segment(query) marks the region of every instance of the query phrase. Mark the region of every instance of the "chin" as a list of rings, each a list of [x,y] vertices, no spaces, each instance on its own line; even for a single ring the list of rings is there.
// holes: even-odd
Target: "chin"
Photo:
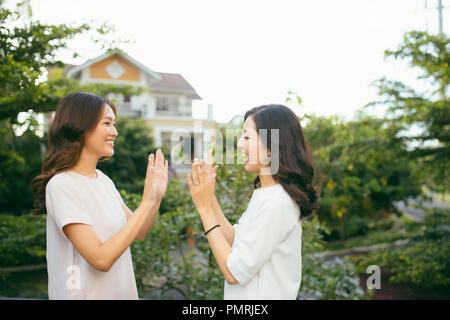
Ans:
[[[248,164],[245,164],[245,171],[253,173],[254,172],[258,172],[258,168],[256,166]]]
[[[114,154],[114,150],[110,150],[108,151],[103,153],[102,156],[103,157],[112,157]]]

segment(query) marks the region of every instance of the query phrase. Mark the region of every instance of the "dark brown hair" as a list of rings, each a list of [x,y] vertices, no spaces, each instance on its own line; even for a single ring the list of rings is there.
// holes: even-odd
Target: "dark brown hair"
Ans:
[[[284,189],[300,208],[302,218],[310,215],[319,208],[317,187],[313,187],[312,182],[314,171],[312,157],[308,146],[304,137],[300,122],[295,113],[286,106],[270,104],[256,107],[246,112],[245,120],[250,116],[255,124],[257,133],[261,129],[267,129],[267,139],[261,139],[268,150],[271,150],[271,158],[276,157],[279,162],[278,170],[273,176],[274,180],[281,184]],[[276,148],[271,149],[271,129],[279,129],[278,153]],[[258,175],[254,182],[254,188],[260,188],[260,179]]]
[[[105,98],[91,93],[83,92],[75,92],[67,95],[61,99],[56,109],[55,115],[48,132],[48,151],[41,169],[41,175],[37,176],[32,180],[31,185],[34,197],[34,208],[31,213],[46,213],[45,191],[48,181],[55,175],[71,168],[78,162],[85,140],[86,135],[92,131],[100,121],[105,104],[109,105],[116,115],[116,106],[110,101]],[[102,161],[109,159],[109,157],[104,157],[99,160]]]

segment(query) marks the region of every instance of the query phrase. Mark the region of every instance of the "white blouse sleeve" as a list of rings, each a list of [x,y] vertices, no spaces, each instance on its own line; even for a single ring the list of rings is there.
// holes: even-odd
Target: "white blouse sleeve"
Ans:
[[[115,191],[116,197],[119,201],[121,205],[124,204],[125,204],[122,198],[120,193],[115,187],[114,185],[114,189]]]
[[[270,258],[276,248],[285,237],[292,227],[291,219],[286,213],[286,205],[281,201],[270,199],[270,201],[266,200],[261,203],[258,207],[258,212],[251,212],[252,219],[248,226],[243,229],[240,225],[238,238],[234,244],[233,248],[227,259],[227,266],[229,270],[239,283],[243,285],[249,281],[262,267]],[[238,231],[235,224],[235,231]]]
[[[119,192],[111,178],[110,178],[106,175],[102,173],[102,174],[106,179],[106,180],[110,186],[115,196],[118,200],[121,205],[125,203],[122,198],[120,192]],[[101,172],[100,169],[99,171]]]
[[[92,225],[91,219],[84,209],[81,201],[74,191],[72,190],[68,184],[61,181],[51,181],[47,184],[46,191],[46,203],[47,213],[56,224],[64,237],[67,238],[63,230],[64,226],[71,223],[80,223]]]

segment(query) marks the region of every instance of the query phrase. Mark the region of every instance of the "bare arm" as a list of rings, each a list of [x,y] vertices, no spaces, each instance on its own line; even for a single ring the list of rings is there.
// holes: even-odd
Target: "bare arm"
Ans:
[[[150,213],[148,214],[146,219],[144,223],[141,227],[139,231],[134,240],[136,240],[140,241],[145,240],[146,236],[154,222],[158,213],[161,202],[161,200],[160,200],[150,209]],[[126,215],[127,219],[127,221],[138,211],[136,210],[134,214],[131,211],[127,206],[123,204],[122,208]]]
[[[230,246],[232,246],[234,239],[234,228],[229,222],[223,213],[223,212],[217,199],[214,194],[214,196],[211,202],[211,207],[214,213],[214,215],[216,219],[221,226],[221,230],[225,238]]]
[[[131,244],[134,239],[144,239],[155,218],[158,211],[161,199],[166,190],[168,163],[164,162],[164,158],[159,148],[156,154],[156,162],[152,153],[149,157],[149,160],[144,187],[142,202],[132,215],[130,210],[124,205],[122,206],[127,216],[127,222],[116,234],[103,243],[90,225],[76,223],[64,226],[63,230],[72,243],[89,264],[101,271],[107,272],[117,260]]]
[[[225,236],[221,224],[221,228],[216,228],[211,231],[207,234],[207,238],[212,251],[214,256],[225,279],[230,285],[238,284],[238,282],[229,270],[227,266],[227,259],[232,250],[231,246]],[[208,230],[217,224],[220,223],[212,213],[212,209],[207,209],[199,211],[203,224],[205,230]]]
[[[105,272],[109,271],[112,266],[131,244],[138,234],[150,214],[155,203],[149,203],[145,202],[140,205],[133,215],[129,218],[127,222],[116,234],[103,243],[90,225],[75,223],[64,226],[63,230],[74,246],[87,262],[95,268],[101,271]]]
[[[193,201],[199,213],[205,230],[209,230],[219,223],[211,207],[214,195],[215,173],[208,177],[206,165],[202,159],[201,167],[196,161],[192,166],[192,175],[193,181],[191,181],[191,175],[187,174],[187,180]],[[237,284],[238,282],[231,273],[227,266],[227,259],[232,251],[230,243],[225,238],[222,227],[216,228],[209,232],[208,231],[207,237],[212,251],[222,273],[229,284]],[[226,220],[222,212],[221,216]]]

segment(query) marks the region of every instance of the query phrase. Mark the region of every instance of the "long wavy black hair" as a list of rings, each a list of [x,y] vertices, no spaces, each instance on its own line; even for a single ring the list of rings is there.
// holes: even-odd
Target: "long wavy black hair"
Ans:
[[[318,187],[314,187],[312,183],[314,172],[312,156],[304,136],[299,119],[292,110],[283,105],[270,104],[256,107],[246,112],[245,120],[250,116],[256,125],[256,133],[261,129],[267,129],[267,139],[260,139],[267,149],[271,151],[271,158],[278,157],[279,164],[278,169],[273,175],[274,180],[281,184],[284,189],[300,208],[301,218],[312,216],[319,207]],[[271,138],[272,129],[278,129],[279,135],[278,148],[271,148],[272,136]],[[254,182],[255,189],[261,187],[259,175]]]

